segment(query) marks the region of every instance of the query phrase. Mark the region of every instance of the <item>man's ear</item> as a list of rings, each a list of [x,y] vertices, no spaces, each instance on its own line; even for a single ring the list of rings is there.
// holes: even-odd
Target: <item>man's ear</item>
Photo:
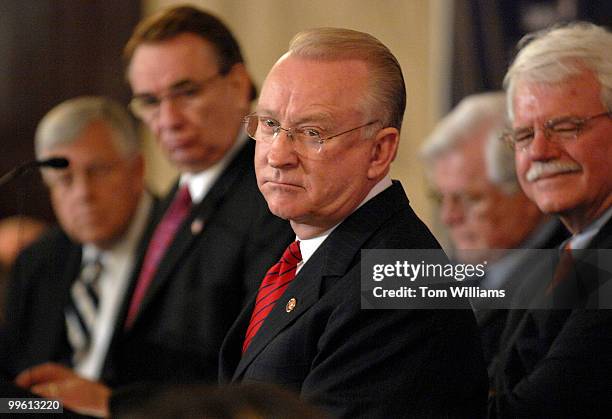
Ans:
[[[239,99],[244,102],[239,105],[249,110],[251,99],[251,92],[252,84],[250,76],[244,64],[242,63],[235,63],[232,67],[227,76],[231,87],[237,94],[233,96],[238,100]]]
[[[395,128],[389,126],[378,131],[372,145],[371,152],[370,165],[368,171],[368,179],[380,179],[388,173],[392,161],[396,158],[399,141],[399,131]]]

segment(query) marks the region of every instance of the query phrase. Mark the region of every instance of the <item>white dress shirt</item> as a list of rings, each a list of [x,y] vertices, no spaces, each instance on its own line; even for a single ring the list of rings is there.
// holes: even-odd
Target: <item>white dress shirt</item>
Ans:
[[[569,241],[571,249],[586,249],[594,237],[598,234],[601,229],[612,217],[612,206],[605,211],[603,215],[593,222],[582,231],[574,235],[567,240],[562,244],[561,248],[564,248],[565,244]]]
[[[344,220],[344,219],[317,237],[303,240],[296,236],[296,240],[300,240],[300,250],[302,257],[302,261],[297,264],[296,275],[315,252],[336,227],[340,225]],[[387,175],[372,188],[361,203],[357,206],[353,212],[377,195],[392,185],[391,177]]]
[[[224,157],[212,166],[205,170],[197,173],[185,173],[181,175],[179,182],[180,186],[183,186],[187,182],[193,205],[197,205],[201,202],[232,159],[238,152],[247,140],[247,136],[241,135],[238,138]]]
[[[83,377],[95,380],[99,379],[114,331],[118,313],[123,301],[133,269],[136,250],[147,224],[152,202],[151,196],[145,192],[141,198],[133,219],[125,235],[111,248],[107,250],[101,250],[90,244],[83,245],[83,260],[94,260],[99,254],[103,268],[99,280],[99,306],[96,326],[91,337],[91,344],[88,352],[74,367],[75,371]]]

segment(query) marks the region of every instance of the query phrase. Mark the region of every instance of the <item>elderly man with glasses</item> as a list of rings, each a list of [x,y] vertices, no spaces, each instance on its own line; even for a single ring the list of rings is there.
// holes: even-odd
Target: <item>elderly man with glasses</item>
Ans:
[[[610,293],[605,292],[610,283],[610,269],[600,266],[610,260],[609,251],[612,239],[612,33],[593,24],[575,23],[527,36],[505,79],[512,129],[503,138],[515,149],[515,160],[520,184],[527,195],[543,212],[558,215],[572,235],[563,246],[563,251],[553,277],[543,278],[542,294],[536,293],[530,309],[511,317],[501,343],[503,349],[491,399],[491,416],[506,417],[599,417],[612,409],[610,390],[612,383],[612,311],[601,307],[610,308]],[[545,302],[552,302],[554,310],[539,310]]]
[[[273,213],[290,221],[297,238],[287,249],[282,259],[267,272],[257,295],[230,330],[221,351],[221,380],[225,382],[272,382],[298,392],[302,398],[323,408],[335,417],[358,418],[440,417],[479,417],[484,411],[486,395],[486,376],[474,318],[470,310],[433,310],[361,309],[361,249],[439,249],[439,244],[411,209],[401,184],[389,177],[390,164],[396,156],[406,97],[403,76],[397,60],[383,44],[368,34],[345,29],[325,28],[302,32],[294,38],[287,53],[278,60],[266,78],[255,113],[245,118],[246,131],[256,142],[255,163],[258,185]]]
[[[506,101],[504,92],[486,92],[465,97],[445,118],[440,121],[424,143],[421,150],[432,187],[439,200],[439,217],[447,229],[455,261],[459,264],[487,260],[487,275],[478,281],[479,286],[486,289],[503,289],[509,296],[523,283],[537,278],[549,269],[548,261],[539,253],[524,250],[556,248],[569,234],[556,217],[544,215],[521,189],[516,176],[513,151],[498,139],[506,124]],[[471,298],[481,336],[483,349],[490,375],[494,369],[499,349],[499,342],[510,310],[495,309],[491,301]]]

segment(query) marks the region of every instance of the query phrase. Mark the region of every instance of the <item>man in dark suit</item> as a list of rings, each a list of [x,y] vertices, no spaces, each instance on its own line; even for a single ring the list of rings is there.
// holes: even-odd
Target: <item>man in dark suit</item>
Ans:
[[[401,185],[389,178],[390,163],[396,155],[405,103],[405,88],[399,63],[386,47],[370,35],[350,30],[329,28],[302,32],[295,37],[288,52],[274,65],[264,84],[256,112],[244,119],[248,134],[256,141],[255,166],[259,186],[272,212],[289,220],[298,238],[264,277],[256,299],[244,310],[228,334],[221,351],[220,379],[224,382],[271,382],[299,392],[302,398],[329,411],[335,417],[478,417],[484,410],[486,395],[486,377],[473,314],[463,304],[464,310],[361,310],[360,273],[361,249],[439,249],[439,244],[411,209]]]
[[[147,18],[137,26],[124,51],[127,64],[127,76],[133,92],[131,108],[155,135],[158,145],[181,174],[178,182],[163,203],[166,211],[153,235],[142,262],[143,266],[123,311],[123,325],[114,338],[112,364],[108,365],[107,383],[113,386],[139,381],[217,381],[219,349],[224,336],[243,306],[247,296],[256,291],[261,277],[294,236],[287,222],[272,215],[257,188],[253,165],[254,146],[242,131],[241,120],[248,111],[255,92],[236,41],[225,25],[215,17],[192,7],[176,7],[161,11]],[[107,400],[103,400],[97,405],[104,413]]]
[[[50,230],[39,240],[20,254],[12,272],[6,311],[6,322],[0,341],[0,355],[4,372],[12,376],[41,363],[52,361],[71,367],[79,378],[98,379],[104,375],[104,365],[111,356],[110,343],[120,315],[122,302],[128,290],[142,239],[151,223],[154,201],[144,189],[144,164],[139,141],[134,124],[122,105],[103,97],[81,97],[66,101],[52,109],[41,121],[37,129],[35,144],[37,158],[65,157],[70,161],[67,169],[43,169],[43,179],[49,188],[54,211],[60,225]],[[93,268],[96,274],[86,278]],[[31,389],[46,391],[44,387]]]
[[[556,248],[568,235],[566,230],[556,218],[543,214],[521,189],[516,176],[513,151],[498,139],[506,124],[506,112],[505,93],[500,91],[477,94],[466,97],[443,119],[438,123],[421,148],[432,187],[439,198],[440,219],[447,229],[455,261],[461,264],[487,261],[486,277],[477,284],[484,289],[503,289],[508,297],[503,310],[488,300],[485,304],[478,297],[471,300],[479,328],[485,357],[491,377],[499,348],[499,342],[509,312],[511,297],[522,283],[538,276],[549,266],[536,267],[548,261],[524,249]]]
[[[531,294],[535,296],[530,309],[511,316],[501,342],[503,348],[490,403],[491,417],[599,417],[612,409],[609,393],[612,382],[612,311],[601,307],[610,308],[610,295],[603,292],[610,283],[610,266],[595,273],[602,261],[610,260],[609,252],[596,264],[584,264],[598,254],[596,249],[609,249],[612,244],[612,123],[612,54],[612,34],[604,28],[589,24],[574,24],[530,35],[508,71],[505,81],[511,106],[509,110],[512,128],[504,137],[514,147],[518,177],[524,191],[544,213],[558,214],[572,235],[563,246],[565,250],[554,273],[532,285]],[[553,310],[541,310],[552,305]]]

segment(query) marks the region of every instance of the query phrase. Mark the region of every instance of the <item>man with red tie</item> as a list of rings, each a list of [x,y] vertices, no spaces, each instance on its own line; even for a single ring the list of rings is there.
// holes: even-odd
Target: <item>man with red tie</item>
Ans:
[[[542,295],[532,302],[531,307],[506,328],[500,344],[501,352],[490,405],[491,415],[502,418],[529,417],[599,417],[612,409],[612,400],[609,395],[612,384],[612,310],[610,250],[612,243],[612,86],[612,33],[605,28],[585,23],[576,23],[528,35],[520,44],[521,48],[505,77],[512,128],[503,138],[514,148],[517,173],[523,191],[545,213],[558,215],[572,235],[563,246],[564,251],[553,274],[541,279]],[[554,310],[541,310],[540,302],[552,301]]]
[[[264,277],[257,295],[229,331],[221,352],[221,382],[272,382],[298,392],[302,398],[323,408],[336,417],[358,418],[433,417],[477,417],[485,411],[486,375],[474,318],[470,310],[361,310],[360,267],[361,249],[439,249],[439,244],[411,209],[400,183],[389,178],[390,165],[396,156],[405,104],[405,87],[399,63],[386,47],[370,35],[345,29],[323,28],[299,33],[292,42],[289,51],[273,66],[264,83],[256,111],[245,118],[246,131],[256,142],[255,163],[258,184],[272,213],[289,220],[297,238]]]

